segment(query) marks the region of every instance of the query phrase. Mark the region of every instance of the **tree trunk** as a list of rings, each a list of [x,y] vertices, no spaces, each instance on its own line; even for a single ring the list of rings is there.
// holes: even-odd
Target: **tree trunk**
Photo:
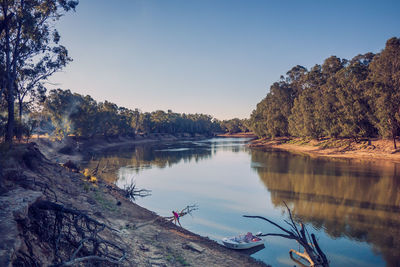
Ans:
[[[5,139],[6,143],[10,145],[11,146],[13,141],[14,125],[15,120],[14,115],[14,98],[13,85],[10,83],[9,83],[7,95],[8,111],[8,118],[6,134]]]
[[[21,101],[19,101],[18,105],[19,103],[19,118],[20,122],[22,122],[22,118],[23,108],[23,102]]]
[[[392,134],[394,149],[397,149],[396,141],[397,129],[394,124],[393,126],[392,124]],[[395,121],[394,118],[393,121]]]

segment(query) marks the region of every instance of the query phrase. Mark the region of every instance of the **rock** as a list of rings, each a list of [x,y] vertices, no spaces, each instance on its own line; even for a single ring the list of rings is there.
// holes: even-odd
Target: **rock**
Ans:
[[[148,247],[142,244],[140,244],[139,247],[141,250],[146,252],[150,250]]]
[[[190,249],[197,252],[201,253],[205,251],[205,249],[197,244],[192,242],[188,242],[188,243],[183,244],[182,248],[186,249]]]

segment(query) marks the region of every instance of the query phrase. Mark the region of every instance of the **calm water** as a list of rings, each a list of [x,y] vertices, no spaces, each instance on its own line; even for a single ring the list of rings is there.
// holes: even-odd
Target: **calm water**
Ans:
[[[199,208],[192,217],[186,216],[181,219],[181,224],[189,230],[218,241],[223,237],[248,232],[280,232],[267,223],[256,219],[242,218],[244,214],[265,216],[284,226],[283,220],[287,218],[283,202],[288,203],[296,218],[306,223],[310,231],[317,235],[321,247],[327,254],[332,266],[399,266],[400,256],[400,165],[387,162],[357,162],[349,160],[335,160],[319,159],[280,151],[252,150],[245,147],[246,139],[210,139],[202,141],[192,141],[139,145],[98,155],[88,164],[94,166],[97,160],[101,159],[100,170],[105,164],[110,171],[103,174],[103,178],[115,182],[120,188],[134,180],[138,187],[152,190],[152,195],[135,201],[140,205],[154,211],[162,216],[170,216],[172,210],[179,210],[190,204],[197,204]],[[287,252],[292,248],[298,250],[297,242],[276,237],[267,237],[266,248],[251,255],[274,266],[295,266]]]

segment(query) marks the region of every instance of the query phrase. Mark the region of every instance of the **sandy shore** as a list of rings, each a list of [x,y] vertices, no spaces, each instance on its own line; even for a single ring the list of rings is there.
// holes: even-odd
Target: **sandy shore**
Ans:
[[[279,138],[277,139],[261,139],[255,140],[248,146],[254,148],[271,148],[285,150],[290,152],[301,153],[316,157],[341,158],[360,160],[383,160],[395,162],[400,162],[400,149],[393,149],[393,140],[381,139],[373,139],[369,142],[367,140],[356,142],[354,140],[346,139],[334,139],[312,140],[305,140],[298,138],[291,139],[285,138]]]
[[[258,137],[254,134],[250,132],[244,133],[240,132],[242,133],[228,134],[230,133],[216,135],[219,137],[234,138],[254,138],[254,139]]]

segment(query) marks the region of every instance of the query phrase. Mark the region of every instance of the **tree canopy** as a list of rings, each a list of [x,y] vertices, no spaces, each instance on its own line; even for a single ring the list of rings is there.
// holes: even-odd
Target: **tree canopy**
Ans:
[[[323,137],[348,137],[352,138],[367,137],[392,137],[394,141],[399,132],[400,126],[400,38],[393,37],[387,41],[384,49],[378,54],[369,53],[357,55],[351,60],[341,59],[335,56],[325,59],[322,65],[316,65],[309,70],[299,65],[294,67],[281,77],[280,81],[272,84],[265,98],[258,103],[250,118],[250,129],[260,137],[273,137],[286,136],[318,138]]]
[[[76,136],[85,137],[102,136],[106,137],[121,136],[134,136],[138,134],[160,133],[175,134],[179,133],[192,135],[197,134],[209,135],[223,131],[220,122],[209,115],[201,114],[181,114],[168,110],[167,112],[160,110],[152,112],[141,112],[137,109],[133,110],[128,109],[107,101],[98,103],[90,96],[85,96],[66,90],[57,89],[50,91],[48,96],[44,103],[42,112],[43,116],[51,120],[51,127],[42,130],[49,132],[59,138],[72,134]]]
[[[38,95],[42,95],[44,90],[43,81],[47,79],[50,75],[64,67],[71,59],[66,48],[59,44],[60,36],[54,26],[55,21],[59,19],[64,13],[75,9],[79,1],[67,0],[0,0],[0,98],[1,102],[5,98],[7,106],[7,122],[5,136],[6,143],[12,144],[12,140],[14,135],[14,104],[16,95],[19,101],[20,113],[22,117],[23,100],[28,95],[34,97]]]

